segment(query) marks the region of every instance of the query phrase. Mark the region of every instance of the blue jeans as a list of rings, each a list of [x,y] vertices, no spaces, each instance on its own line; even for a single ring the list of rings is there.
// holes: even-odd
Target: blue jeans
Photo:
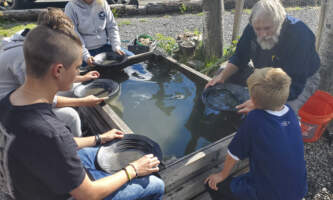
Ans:
[[[133,179],[130,183],[125,184],[116,191],[109,195],[105,200],[134,200],[138,199],[143,200],[161,200],[164,193],[164,182],[159,178],[153,175],[147,176]],[[100,179],[107,176],[111,175],[103,171],[97,170],[95,166],[95,161],[98,149],[98,147],[88,147],[79,150],[78,155],[83,165],[86,169],[93,177],[96,180]]]

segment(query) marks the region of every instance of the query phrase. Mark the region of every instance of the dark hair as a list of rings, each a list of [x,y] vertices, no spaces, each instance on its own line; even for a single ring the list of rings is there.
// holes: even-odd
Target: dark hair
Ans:
[[[61,26],[54,28],[44,25],[39,25],[28,33],[24,43],[24,56],[25,58],[27,75],[32,76],[36,78],[42,78],[48,71],[52,64],[59,63],[63,64],[65,68],[66,67],[70,67],[76,59],[77,60],[81,55],[82,51],[82,44],[79,38],[73,30],[65,26]]]

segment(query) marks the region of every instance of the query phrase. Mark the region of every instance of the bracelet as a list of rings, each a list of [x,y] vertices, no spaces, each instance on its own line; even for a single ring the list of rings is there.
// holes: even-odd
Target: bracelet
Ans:
[[[98,146],[102,143],[101,139],[98,133],[96,136],[95,134],[95,145]]]
[[[129,167],[130,166],[134,169],[135,173],[135,177],[139,176],[138,175],[137,170],[134,164],[133,163],[129,163]]]
[[[133,180],[132,179],[129,173],[126,168],[126,167],[122,169],[125,171],[125,172],[129,181]]]

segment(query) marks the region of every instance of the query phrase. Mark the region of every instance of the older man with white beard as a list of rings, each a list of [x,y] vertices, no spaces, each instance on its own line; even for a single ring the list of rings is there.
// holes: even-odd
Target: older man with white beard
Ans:
[[[314,92],[318,88],[320,79],[319,71],[320,61],[319,57],[315,49],[315,37],[312,31],[301,21],[292,17],[287,15],[284,8],[279,0],[260,0],[253,6],[249,24],[245,29],[237,45],[235,54],[231,58],[224,69],[205,86],[208,87],[220,83],[230,82],[246,86],[246,78],[253,72],[254,68],[273,67],[281,67],[292,79],[289,97],[287,102],[294,110],[297,113],[299,109]],[[252,100],[249,100],[236,107],[242,113],[246,113],[250,111],[254,108]],[[251,59],[253,66],[249,64]]]

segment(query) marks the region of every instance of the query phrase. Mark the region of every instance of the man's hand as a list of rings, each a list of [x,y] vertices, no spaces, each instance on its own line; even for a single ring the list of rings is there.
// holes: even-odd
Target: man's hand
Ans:
[[[94,106],[99,104],[108,98],[109,97],[99,98],[93,95],[90,95],[82,98],[79,98],[80,102],[80,106]]]
[[[214,190],[217,191],[218,189],[217,184],[223,181],[224,179],[221,173],[215,173],[217,174],[212,174],[207,178],[206,179],[204,182],[205,184],[208,183],[209,187]]]
[[[252,100],[250,99],[241,104],[237,106],[236,105],[236,109],[238,109],[238,113],[242,113],[246,114],[251,111],[255,109],[255,106]]]
[[[221,76],[215,76],[213,79],[206,84],[205,89],[211,86],[213,86],[218,83],[224,83],[223,79],[222,81],[220,77]]]
[[[93,65],[94,59],[94,58],[95,57],[91,56],[87,59],[87,63],[89,66],[93,66],[94,64]]]
[[[100,135],[102,145],[103,144],[107,142],[112,141],[114,139],[119,138],[117,139],[123,138],[124,134],[123,132],[117,129],[114,129],[110,130]]]
[[[116,52],[117,53],[120,55],[125,55],[125,52],[119,49],[117,49]]]

